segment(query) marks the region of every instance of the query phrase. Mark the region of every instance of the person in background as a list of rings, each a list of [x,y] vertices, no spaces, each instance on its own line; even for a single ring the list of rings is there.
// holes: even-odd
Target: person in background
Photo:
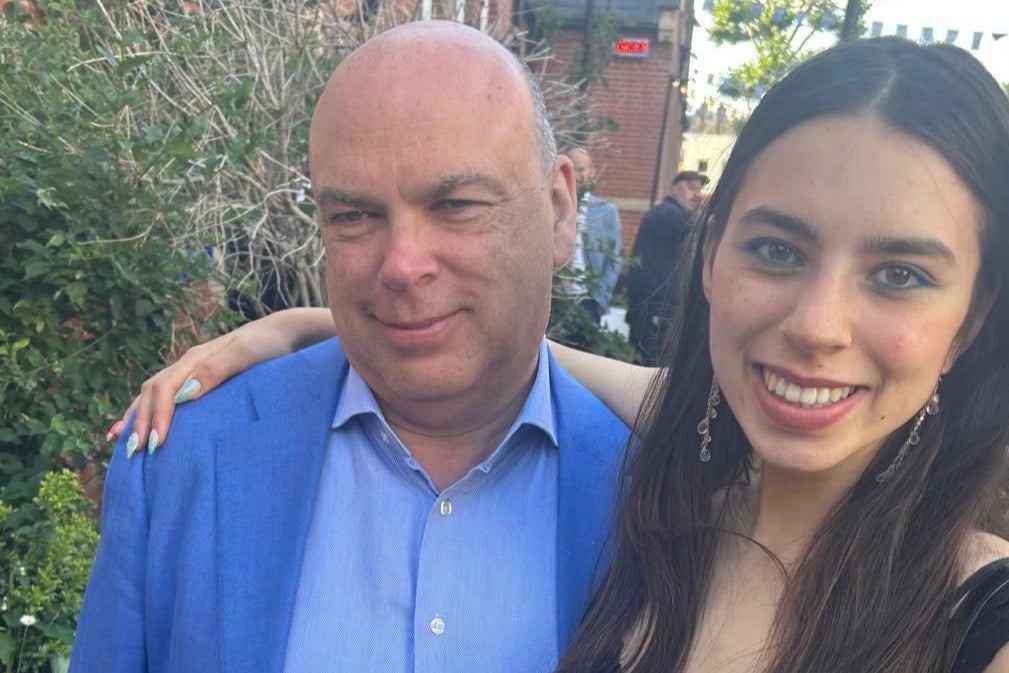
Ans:
[[[313,672],[549,672],[583,616],[613,514],[617,466],[628,433],[625,425],[553,363],[544,340],[553,274],[573,253],[577,205],[571,160],[558,155],[542,99],[522,63],[488,35],[454,22],[416,22],[382,32],[341,61],[318,101],[308,136],[311,176],[325,251],[330,309],[319,332],[340,336],[248,372],[181,410],[161,452],[158,431],[129,426],[109,465],[99,550],[84,600],[70,668],[75,673]],[[192,382],[179,398],[198,393]]]
[[[648,211],[642,220],[632,249],[632,264],[627,276],[629,341],[637,352],[641,363],[650,365],[656,362],[667,328],[666,324],[677,300],[669,281],[677,263],[681,246],[689,231],[691,219],[701,204],[701,190],[709,181],[705,175],[696,171],[680,171],[673,179],[671,192],[663,201]]]
[[[580,147],[566,152],[573,164],[580,197],[578,220],[578,235],[575,258],[580,257],[586,274],[585,291],[586,295],[580,303],[597,324],[608,310],[622,267],[622,245],[620,216],[617,207],[612,203],[597,196],[591,191],[597,184],[597,173],[588,152]]]

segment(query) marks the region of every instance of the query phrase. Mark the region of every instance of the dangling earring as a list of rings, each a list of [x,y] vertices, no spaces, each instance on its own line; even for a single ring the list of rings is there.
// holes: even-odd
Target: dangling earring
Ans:
[[[938,389],[941,381],[940,377],[927,403],[918,413],[913,424],[909,435],[888,467],[876,476],[876,482],[882,484],[892,477],[904,459],[911,446],[917,445],[920,440],[919,431],[926,416],[933,416],[938,414],[940,409]]]
[[[713,376],[711,386],[707,400],[705,417],[697,424],[697,431],[702,437],[701,447],[699,456],[701,461],[706,463],[710,461],[711,455],[708,447],[711,441],[710,428],[710,421],[718,416],[716,408],[720,403],[720,391],[717,377]]]

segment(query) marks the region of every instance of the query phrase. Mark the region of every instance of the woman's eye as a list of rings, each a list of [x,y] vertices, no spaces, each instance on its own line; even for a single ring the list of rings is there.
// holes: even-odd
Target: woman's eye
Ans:
[[[786,245],[778,243],[765,243],[767,258],[773,261],[782,263],[791,261],[795,257],[794,253],[790,247]]]
[[[779,240],[758,239],[746,245],[746,249],[760,262],[771,267],[789,267],[798,265],[802,263],[802,258],[793,246]]]
[[[890,265],[880,269],[869,277],[886,289],[906,290],[930,286],[934,284],[923,271],[907,265]]]

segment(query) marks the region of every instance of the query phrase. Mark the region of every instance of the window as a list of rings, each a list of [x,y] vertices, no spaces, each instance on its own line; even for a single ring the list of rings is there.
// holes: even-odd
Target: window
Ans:
[[[698,166],[697,170],[703,173],[707,172],[708,168],[708,160],[702,159],[698,161]]]
[[[883,23],[879,21],[874,21],[871,26],[870,31],[870,37],[880,37],[882,34]]]
[[[930,27],[923,27],[921,33],[921,42],[926,44],[933,42],[933,29]]]
[[[898,24],[896,28],[896,34],[898,37],[907,38],[907,26],[903,24]]]

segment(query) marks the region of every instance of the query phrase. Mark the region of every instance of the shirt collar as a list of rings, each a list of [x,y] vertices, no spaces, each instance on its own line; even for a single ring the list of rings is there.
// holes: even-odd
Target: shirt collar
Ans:
[[[502,444],[505,445],[520,428],[527,425],[540,429],[550,440],[553,445],[557,446],[556,424],[552,400],[549,364],[549,350],[545,338],[540,345],[538,362],[533,385],[518,416],[510,428]],[[355,416],[370,414],[376,416],[385,424],[385,419],[371,390],[352,366],[349,366],[331,426],[334,429],[340,428]]]

